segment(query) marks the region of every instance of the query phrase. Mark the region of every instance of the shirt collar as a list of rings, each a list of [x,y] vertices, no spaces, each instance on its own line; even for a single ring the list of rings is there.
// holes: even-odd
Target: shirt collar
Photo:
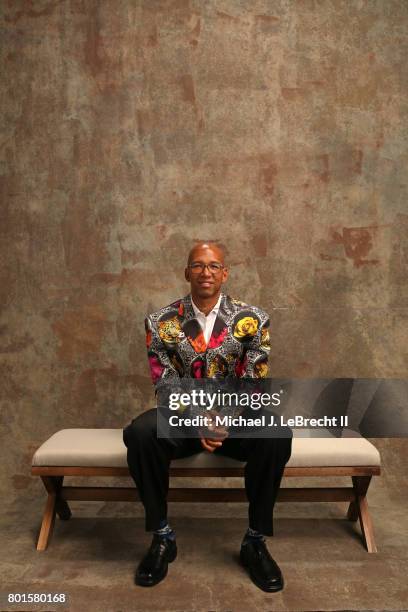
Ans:
[[[222,297],[221,293],[217,302],[213,308],[208,315],[205,315],[195,304],[191,296],[191,300],[192,308],[193,308],[195,316],[199,316],[200,315],[205,317],[206,316],[208,317],[209,315],[215,313],[213,314],[217,315],[219,310]]]

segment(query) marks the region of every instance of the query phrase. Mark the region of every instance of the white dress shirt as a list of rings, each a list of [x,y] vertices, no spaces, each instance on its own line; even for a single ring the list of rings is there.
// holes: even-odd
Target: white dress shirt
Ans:
[[[221,301],[221,294],[218,300],[214,307],[207,316],[195,305],[193,300],[191,299],[192,306],[196,317],[199,322],[203,332],[206,344],[209,342],[218,313]]]

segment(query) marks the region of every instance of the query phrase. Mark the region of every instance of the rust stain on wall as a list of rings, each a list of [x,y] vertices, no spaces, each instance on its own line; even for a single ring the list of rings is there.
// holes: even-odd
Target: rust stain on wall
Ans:
[[[273,195],[275,186],[275,182],[278,172],[278,166],[273,156],[263,155],[260,158],[260,185],[261,191],[264,195],[269,197]]]
[[[335,231],[332,234],[332,238],[334,243],[343,245],[346,257],[352,260],[355,267],[360,267],[366,265],[375,265],[379,263],[379,259],[365,259],[373,247],[373,241],[377,227],[373,226],[371,227],[367,227],[343,228],[342,233]]]
[[[191,34],[192,38],[190,40],[190,44],[194,47],[198,46],[198,41],[200,36],[201,28],[201,21],[200,17],[196,17],[196,22],[192,30],[191,29]]]
[[[86,40],[84,46],[84,55],[85,61],[94,77],[101,69],[103,62],[101,56],[101,47],[102,39],[100,33],[99,8],[97,2],[90,2],[90,18],[86,21],[87,25],[86,32]]]
[[[235,23],[240,21],[241,20],[237,17],[233,15],[226,13],[222,11],[217,10],[215,14],[223,20],[229,21]]]
[[[62,0],[57,0],[50,2],[45,2],[41,1],[35,4],[36,10],[33,7],[33,0],[21,0],[18,2],[8,2],[9,8],[11,5],[15,9],[19,6],[23,7],[19,10],[16,10],[15,15],[5,14],[4,18],[6,22],[16,24],[22,17],[34,18],[38,18],[51,15],[58,4],[64,1]]]
[[[188,102],[195,106],[196,100],[194,86],[194,82],[191,74],[187,74],[180,77],[180,82],[182,89],[183,95],[183,99]]]

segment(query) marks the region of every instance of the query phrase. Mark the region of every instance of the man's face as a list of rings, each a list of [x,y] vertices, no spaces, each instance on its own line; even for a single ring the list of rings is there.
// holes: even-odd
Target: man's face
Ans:
[[[192,296],[195,296],[203,298],[214,297],[220,294],[222,284],[227,280],[228,275],[228,271],[224,264],[224,259],[222,251],[215,246],[197,246],[190,254],[189,264],[185,271],[185,278],[190,283]],[[206,267],[202,268],[205,263]]]

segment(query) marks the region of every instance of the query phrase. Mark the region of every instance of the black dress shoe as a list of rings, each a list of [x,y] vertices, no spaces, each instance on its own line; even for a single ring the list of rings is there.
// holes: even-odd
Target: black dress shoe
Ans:
[[[253,539],[248,540],[246,544],[241,545],[240,556],[241,563],[247,569],[254,584],[264,591],[269,592],[275,592],[283,589],[284,583],[282,574],[279,567],[270,554],[263,539]]]
[[[163,580],[167,574],[168,570],[168,563],[174,561],[177,555],[177,548],[176,541],[168,538],[161,537],[155,534],[153,537],[149,550],[138,566],[135,576],[135,584],[142,586],[153,586]]]

